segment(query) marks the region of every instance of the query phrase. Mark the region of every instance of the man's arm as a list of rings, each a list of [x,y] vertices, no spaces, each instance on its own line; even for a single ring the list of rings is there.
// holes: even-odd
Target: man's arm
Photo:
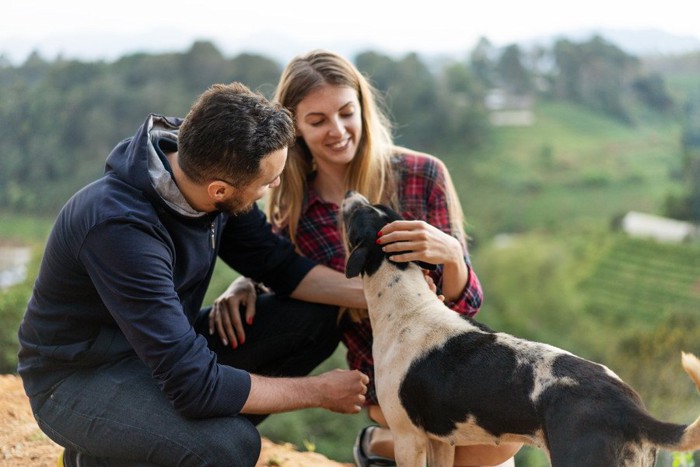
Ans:
[[[323,408],[334,412],[345,413],[358,413],[363,405],[369,378],[365,375],[356,370],[334,370],[315,376],[292,378],[277,378],[260,376],[251,374],[251,386],[248,398],[241,410],[242,413],[255,414],[278,413],[307,408]]]
[[[310,270],[294,290],[291,294],[291,297],[301,300],[334,305],[352,308],[360,308],[367,309],[367,304],[364,295],[362,281],[360,278],[350,279],[346,278],[344,274],[322,265],[317,265]]]

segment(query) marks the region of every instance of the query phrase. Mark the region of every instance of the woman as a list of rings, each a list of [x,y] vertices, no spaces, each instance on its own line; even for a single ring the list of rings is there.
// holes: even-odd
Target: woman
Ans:
[[[345,253],[338,221],[339,207],[346,191],[352,189],[360,192],[372,202],[390,205],[408,220],[391,223],[378,232],[378,241],[389,253],[402,251],[391,258],[396,261],[421,261],[439,266],[429,275],[448,306],[459,313],[472,316],[478,312],[482,298],[481,286],[469,263],[460,204],[448,172],[440,160],[430,155],[395,146],[392,140],[389,121],[379,107],[376,92],[354,65],[336,54],[325,51],[314,51],[293,59],[282,73],[275,98],[292,113],[296,125],[297,143],[290,148],[279,186],[271,190],[267,206],[268,217],[277,231],[289,237],[301,253],[321,263],[343,272],[345,264]],[[372,334],[366,310],[341,310],[339,324],[350,368],[359,370],[371,377],[366,400],[369,417],[378,424],[362,429],[354,450],[357,465],[393,465],[393,443],[373,387]],[[510,459],[520,446],[460,446],[456,452],[456,465],[513,465]],[[211,330],[236,340],[230,327],[224,332],[220,323],[213,321]],[[234,299],[234,287],[217,300],[220,305]],[[246,310],[246,317],[249,322],[254,311]],[[238,302],[254,303],[249,297]]]

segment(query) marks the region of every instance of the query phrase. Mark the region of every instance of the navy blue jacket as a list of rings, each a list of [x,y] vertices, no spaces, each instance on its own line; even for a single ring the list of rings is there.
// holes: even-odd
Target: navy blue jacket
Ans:
[[[154,149],[150,134],[154,125],[174,135],[182,120],[152,115],[133,137],[119,143],[108,157],[104,176],[76,193],[61,210],[47,243],[39,274],[18,334],[20,345],[18,369],[29,396],[43,393],[76,369],[99,366],[135,352],[150,369],[154,378],[178,411],[191,418],[237,414],[247,399],[250,388],[250,375],[245,371],[218,364],[204,337],[196,333],[192,325],[200,309],[218,256],[239,273],[263,282],[282,295],[291,293],[315,263],[297,255],[289,242],[273,233],[262,212],[256,207],[250,212],[234,217],[221,213],[186,216],[171,207],[154,189],[148,169],[148,156]]]

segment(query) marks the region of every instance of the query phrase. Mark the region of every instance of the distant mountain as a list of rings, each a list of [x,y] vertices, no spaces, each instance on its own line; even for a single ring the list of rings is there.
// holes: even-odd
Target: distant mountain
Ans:
[[[549,46],[559,39],[565,38],[577,42],[586,41],[597,34],[629,54],[641,57],[660,55],[677,55],[700,51],[700,39],[692,36],[681,36],[668,33],[657,29],[635,30],[609,29],[588,29],[558,34],[553,36],[539,37],[519,42],[519,44],[526,48],[534,45]]]

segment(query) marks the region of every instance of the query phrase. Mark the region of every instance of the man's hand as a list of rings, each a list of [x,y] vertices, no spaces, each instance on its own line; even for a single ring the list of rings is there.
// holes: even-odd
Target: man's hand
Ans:
[[[357,370],[350,371],[346,370],[337,369],[321,374],[316,377],[320,382],[320,406],[334,412],[351,414],[360,412],[365,400],[369,378],[365,375]]]
[[[357,370],[345,370],[337,369],[316,376],[289,378],[267,377],[251,374],[251,388],[248,398],[241,411],[242,413],[257,414],[268,414],[285,412],[307,408],[322,408],[339,413],[354,414],[360,411],[364,403],[369,377]]]

